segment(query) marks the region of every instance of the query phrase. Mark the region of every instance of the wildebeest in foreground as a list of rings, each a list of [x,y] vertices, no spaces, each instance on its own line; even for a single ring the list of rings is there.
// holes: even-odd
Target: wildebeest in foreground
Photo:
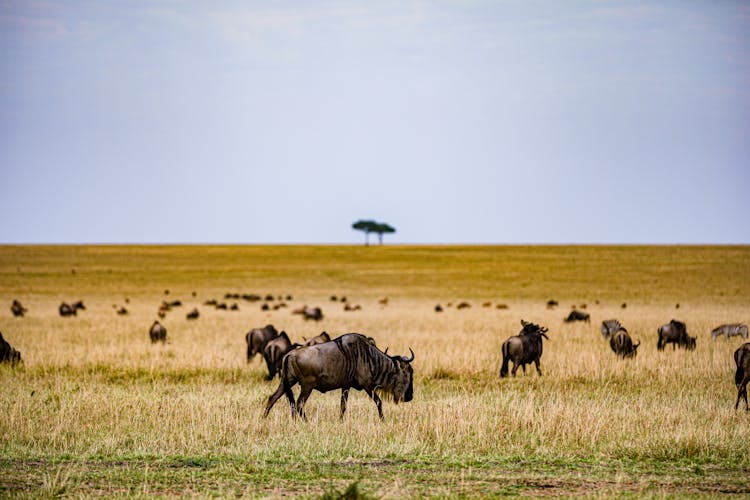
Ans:
[[[59,312],[60,316],[64,317],[73,316],[77,316],[77,311],[86,309],[82,301],[80,300],[72,304],[68,304],[64,302],[59,306]]]
[[[263,356],[266,362],[269,373],[265,380],[272,380],[276,374],[281,372],[281,365],[283,357],[290,351],[300,346],[300,344],[291,342],[286,332],[282,331],[278,336],[268,341],[263,351]]]
[[[570,313],[564,320],[566,322],[583,321],[590,322],[590,317],[589,313],[584,312],[573,309]]]
[[[295,349],[284,357],[280,383],[277,389],[269,398],[263,416],[266,417],[275,403],[282,395],[286,395],[294,417],[298,415],[306,419],[304,406],[313,389],[323,393],[341,388],[341,419],[345,413],[349,389],[364,390],[377,406],[379,417],[383,420],[382,402],[377,392],[391,395],[396,404],[401,401],[410,402],[413,397],[413,369],[411,365],[415,355],[410,348],[411,357],[399,356],[390,356],[382,352],[365,335],[350,333],[341,336],[329,342]],[[295,404],[292,387],[298,383],[302,388]]]
[[[541,376],[540,363],[540,359],[543,350],[542,341],[542,337],[549,339],[545,334],[548,329],[539,325],[521,320],[521,323],[523,327],[520,333],[507,339],[502,345],[503,362],[500,372],[500,377],[507,377],[508,373],[508,365],[509,361],[513,361],[512,375],[515,376],[519,365],[526,374],[525,365],[534,362],[539,376]]]
[[[744,339],[748,339],[748,326],[744,324],[724,324],[712,330],[711,335],[712,340],[716,340],[716,338],[722,335],[725,335],[727,340],[728,339],[733,336],[740,336]]]
[[[610,338],[610,346],[613,351],[618,357],[625,358],[635,357],[637,354],[637,349],[640,345],[640,341],[636,344],[634,344],[630,336],[625,328],[620,327]]]
[[[159,342],[166,343],[167,332],[165,327],[157,321],[154,321],[149,331],[150,340],[153,343]]]
[[[677,345],[688,350],[692,350],[696,348],[696,337],[691,337],[687,334],[686,325],[684,322],[678,320],[672,319],[670,323],[660,326],[658,330],[658,335],[657,350],[663,350],[667,343],[673,343],[673,351]]]
[[[14,299],[11,306],[11,311],[14,317],[23,317],[25,312],[28,310],[21,304],[21,302],[16,299]]]
[[[611,319],[609,320],[605,320],[602,322],[601,331],[602,334],[605,339],[608,339],[615,333],[623,327],[620,322],[616,319]]]
[[[309,339],[302,338],[306,341],[304,345],[307,346],[315,345],[330,341],[331,339],[328,333],[324,331],[320,334],[316,336]]]
[[[270,340],[278,336],[278,332],[272,324],[269,324],[264,327],[251,329],[245,336],[247,347],[247,362],[249,363],[256,354],[260,354],[262,356],[266,345]]]
[[[10,345],[3,337],[2,332],[0,332],[0,362],[7,363],[11,364],[13,366],[17,364],[22,363],[21,353]]]
[[[746,411],[750,411],[750,406],[748,405],[747,386],[750,381],[750,343],[745,343],[736,350],[734,354],[734,358],[737,368],[735,376],[735,381],[738,391],[735,407],[735,411],[738,407],[740,399],[742,396],[746,404]]]

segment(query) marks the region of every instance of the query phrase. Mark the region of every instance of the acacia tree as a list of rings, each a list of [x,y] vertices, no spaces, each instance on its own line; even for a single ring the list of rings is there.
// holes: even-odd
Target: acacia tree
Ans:
[[[365,245],[369,247],[369,235],[372,231],[378,235],[379,242],[382,246],[382,238],[384,233],[393,233],[397,230],[388,224],[384,223],[379,223],[372,220],[359,220],[352,225],[352,229],[360,230],[365,233]]]
[[[372,220],[360,220],[352,224],[352,228],[356,230],[362,230],[365,234],[365,246],[369,246],[369,233],[374,231],[374,230],[378,224]]]
[[[383,233],[394,233],[397,231],[393,227],[385,223],[377,223],[373,229],[373,233],[374,232],[378,234],[379,244],[383,245],[382,244]]]

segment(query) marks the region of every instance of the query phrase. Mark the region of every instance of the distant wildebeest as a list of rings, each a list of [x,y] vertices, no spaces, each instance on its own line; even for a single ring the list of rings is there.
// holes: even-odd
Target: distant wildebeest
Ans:
[[[637,349],[640,345],[640,341],[636,344],[634,344],[630,336],[625,328],[620,327],[610,338],[610,346],[613,351],[618,357],[625,358],[635,357],[637,354]]]
[[[716,340],[716,338],[722,335],[725,335],[727,340],[728,339],[733,336],[740,336],[744,339],[748,339],[748,326],[744,324],[724,324],[712,330],[711,335],[712,340]]]
[[[120,315],[128,315],[129,313],[129,312],[124,306],[120,306],[116,311],[117,314]]]
[[[608,320],[603,320],[601,328],[601,332],[606,341],[616,332],[623,327],[619,321],[615,319]]]
[[[621,308],[623,309],[627,308],[627,304],[628,303],[624,302],[621,304]]]
[[[167,332],[165,327],[157,321],[155,321],[150,328],[149,333],[150,339],[152,343],[161,342],[166,343]]]
[[[676,346],[690,350],[696,349],[696,337],[690,337],[687,332],[686,325],[684,322],[673,319],[667,324],[663,325],[658,328],[658,335],[657,350],[663,350],[667,343],[672,343],[674,351]]]
[[[178,307],[182,306],[182,302],[179,300],[174,300],[166,303],[170,306],[168,307]]]
[[[383,420],[382,403],[378,392],[389,394],[397,405],[401,401],[410,402],[413,397],[413,369],[411,365],[415,355],[410,348],[411,357],[387,355],[374,346],[366,336],[350,332],[329,342],[292,350],[283,360],[281,378],[278,388],[269,398],[263,416],[266,417],[277,400],[283,395],[287,396],[293,416],[299,415],[306,420],[305,404],[313,389],[323,393],[341,388],[341,408],[340,417],[343,418],[350,389],[364,390],[377,406],[379,417]],[[302,388],[295,404],[292,387],[298,383]]]
[[[497,304],[496,304],[495,308],[499,310],[504,310],[509,308],[509,306],[507,304],[503,303],[499,303]]]
[[[239,307],[237,303],[234,303],[230,306],[230,310],[233,311],[239,311]]]
[[[441,305],[439,304],[437,304],[434,309],[435,312],[440,313],[438,312],[443,312],[443,309]]]
[[[351,303],[347,302],[344,306],[344,311],[357,311],[362,309],[360,304],[358,304],[352,305]]]
[[[580,311],[574,309],[570,313],[563,321],[568,322],[581,321],[590,322],[590,317],[589,313]]]
[[[16,299],[14,299],[11,306],[11,311],[14,317],[23,317],[25,313],[27,310],[21,303],[21,302]]]
[[[0,362],[8,363],[12,366],[22,363],[21,353],[10,345],[3,337],[2,332],[0,332]]]
[[[200,315],[199,310],[195,308],[188,313],[187,312],[186,319],[191,320],[198,319]]]
[[[549,299],[551,300],[548,300],[546,305],[548,309],[552,309],[560,304],[555,300],[553,299]]]
[[[735,376],[735,383],[738,390],[737,398],[735,406],[735,410],[737,409],[742,396],[746,404],[746,411],[750,411],[750,406],[748,405],[747,386],[750,381],[750,343],[745,343],[736,350],[734,354],[734,358],[737,368]]]
[[[251,329],[245,336],[247,347],[247,362],[249,363],[256,354],[262,355],[266,345],[271,339],[275,338],[279,335],[277,329],[271,324],[269,324],[264,327]]]
[[[520,365],[526,374],[526,364],[535,363],[537,372],[541,377],[540,360],[543,351],[542,338],[543,337],[549,340],[545,333],[549,330],[539,325],[521,320],[522,328],[521,332],[517,335],[509,338],[502,344],[502,350],[503,360],[500,372],[500,377],[508,377],[508,361],[512,361],[514,365],[511,372],[514,377]]]
[[[306,341],[304,345],[307,346],[316,345],[322,343],[327,342],[331,340],[330,335],[325,331],[320,334],[316,336],[309,339],[302,338]]]
[[[68,304],[64,302],[59,306],[59,312],[60,316],[64,317],[73,316],[77,316],[77,311],[86,309],[82,301],[80,300],[72,304]]]
[[[294,349],[301,346],[300,344],[291,342],[286,332],[282,331],[278,336],[268,341],[263,351],[263,358],[265,359],[269,373],[265,380],[272,380],[276,374],[281,372],[281,365],[283,357],[289,352]]]
[[[461,303],[457,304],[456,309],[461,309],[470,308],[471,306],[472,305],[467,302],[459,302]]]
[[[319,321],[323,319],[323,315],[322,311],[320,307],[315,307],[311,308],[309,307],[305,307],[302,313],[304,320],[310,320]]]

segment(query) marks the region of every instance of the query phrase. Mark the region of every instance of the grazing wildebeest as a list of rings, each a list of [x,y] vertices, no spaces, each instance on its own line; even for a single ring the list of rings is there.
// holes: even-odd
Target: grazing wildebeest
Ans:
[[[566,322],[583,321],[590,322],[590,317],[589,313],[584,312],[573,309],[570,313],[564,320]]]
[[[21,304],[21,302],[16,299],[14,299],[11,306],[11,311],[14,317],[23,317],[25,312],[28,310]]]
[[[503,362],[500,372],[500,377],[507,377],[509,361],[512,361],[514,365],[511,373],[514,377],[519,366],[521,366],[525,375],[526,371],[525,365],[534,362],[539,376],[541,376],[540,361],[543,349],[542,342],[542,337],[549,339],[545,333],[549,330],[536,324],[520,320],[523,327],[520,333],[507,339],[502,345]]]
[[[555,307],[559,305],[558,301],[554,300],[555,299],[551,299],[547,301],[547,305],[546,303],[548,309],[552,309]]]
[[[196,308],[195,308],[188,313],[187,312],[186,319],[190,320],[193,320],[198,318],[200,314],[198,309]]]
[[[247,347],[247,362],[249,363],[256,354],[262,355],[268,341],[279,336],[278,332],[273,325],[269,324],[264,327],[251,329],[245,336]]]
[[[272,380],[276,374],[281,372],[281,365],[283,357],[292,350],[300,346],[300,344],[291,342],[286,332],[282,331],[278,336],[268,341],[263,351],[263,356],[266,362],[269,373],[265,380]]]
[[[303,336],[303,340],[306,340],[305,346],[309,346],[323,343],[331,340],[330,335],[325,331],[320,334],[316,336],[309,339],[305,339]]]
[[[317,307],[311,308],[305,307],[302,313],[304,320],[312,320],[319,321],[323,319],[323,314],[321,308]]]
[[[129,312],[124,306],[120,306],[116,311],[117,314],[120,315],[128,315],[129,313]]]
[[[8,363],[13,366],[17,364],[22,363],[21,353],[10,345],[3,337],[2,332],[0,332],[0,362]]]
[[[725,335],[727,340],[728,339],[733,336],[740,336],[744,339],[748,339],[748,326],[744,324],[724,324],[712,330],[711,335],[712,340],[716,340],[716,338],[722,335]]]
[[[640,344],[639,340],[637,344],[634,344],[630,336],[625,328],[620,327],[610,338],[610,345],[612,350],[618,357],[625,358],[635,357],[637,354],[637,349]]]
[[[413,397],[413,369],[411,365],[415,355],[410,348],[411,357],[399,356],[389,356],[381,351],[365,336],[355,333],[348,333],[329,342],[295,349],[284,357],[282,365],[281,381],[277,389],[269,398],[263,416],[266,417],[277,400],[283,395],[287,396],[293,416],[299,415],[306,420],[304,406],[313,389],[323,393],[341,388],[341,410],[340,417],[343,418],[350,389],[364,390],[377,406],[379,417],[383,420],[382,403],[377,391],[391,395],[396,404],[401,401],[410,402]],[[296,404],[292,387],[298,383],[302,386]]]
[[[165,327],[157,321],[155,321],[150,328],[149,333],[150,339],[152,343],[161,342],[166,343],[167,332]]]
[[[438,312],[443,312],[443,309],[441,305],[439,304],[437,304],[434,309],[435,312],[440,313]]]
[[[750,406],[748,405],[747,386],[750,381],[750,343],[745,343],[736,350],[734,354],[734,358],[737,368],[735,376],[735,381],[738,391],[735,407],[735,411],[738,407],[740,399],[742,396],[746,404],[746,411],[750,411]]]
[[[660,326],[658,330],[658,335],[657,350],[663,350],[667,343],[673,343],[673,351],[676,346],[690,350],[696,349],[696,337],[691,337],[687,334],[686,325],[684,322],[678,320],[672,319],[670,323]]]
[[[606,341],[615,333],[620,329],[623,328],[621,324],[618,320],[614,319],[604,320],[601,327],[601,332]]]
[[[472,305],[467,302],[459,302],[461,303],[457,304],[456,309],[461,309],[470,308],[471,306]]]
[[[344,311],[357,311],[362,309],[361,305],[359,304],[352,305],[351,303],[347,302],[344,306]]]
[[[85,307],[82,301],[80,300],[72,304],[68,304],[64,302],[59,306],[59,312],[60,316],[64,317],[73,316],[77,316],[77,310],[85,310]]]

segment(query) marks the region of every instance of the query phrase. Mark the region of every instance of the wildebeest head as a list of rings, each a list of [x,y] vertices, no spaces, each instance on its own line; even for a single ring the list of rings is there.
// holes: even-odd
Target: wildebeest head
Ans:
[[[393,401],[397,404],[401,401],[408,402],[413,399],[413,370],[411,363],[414,359],[414,351],[410,348],[411,357],[401,356],[397,355],[389,356],[393,362],[395,368],[397,369],[386,382],[388,389],[387,393],[393,397]]]
[[[548,332],[548,328],[544,327],[540,327],[539,325],[526,321],[522,319],[521,322],[523,328],[519,334],[520,335],[538,335],[543,337],[549,340],[545,333]]]

